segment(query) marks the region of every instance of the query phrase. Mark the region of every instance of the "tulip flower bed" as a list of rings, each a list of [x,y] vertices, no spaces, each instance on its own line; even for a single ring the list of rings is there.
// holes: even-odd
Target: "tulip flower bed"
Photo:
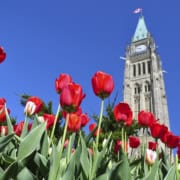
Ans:
[[[131,108],[126,102],[113,103],[104,108],[104,102],[111,94],[114,88],[114,82],[112,76],[101,71],[97,71],[92,78],[92,87],[95,94],[101,100],[100,115],[94,115],[93,117],[96,122],[89,125],[89,134],[82,129],[86,126],[90,119],[87,114],[82,112],[81,103],[85,97],[81,86],[73,81],[72,77],[67,74],[61,74],[55,81],[55,88],[60,97],[59,104],[55,116],[52,112],[51,102],[47,106],[39,97],[22,95],[21,103],[24,107],[25,121],[17,123],[10,117],[10,111],[7,107],[5,98],[0,98],[0,180],[15,179],[21,179],[78,180],[120,180],[151,179],[162,180],[160,179],[172,180],[180,178],[180,170],[179,166],[180,156],[180,140],[179,136],[175,135],[164,125],[157,120],[151,112],[141,111],[138,115],[138,119],[133,121],[133,114]],[[175,158],[172,152],[173,148],[178,148]],[[2,51],[0,49],[0,60]]]

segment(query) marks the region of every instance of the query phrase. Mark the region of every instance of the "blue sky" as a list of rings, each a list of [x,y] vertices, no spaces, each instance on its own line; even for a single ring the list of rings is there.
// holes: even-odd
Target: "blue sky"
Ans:
[[[86,97],[82,103],[83,111],[91,114],[95,113],[99,114],[100,106],[100,100],[94,95],[91,85],[91,78],[96,71],[101,70],[112,75],[115,82],[115,87],[114,92],[110,97],[111,102],[114,98],[118,91],[118,101],[122,101],[122,90],[124,71],[124,63],[119,57],[124,56],[126,46],[130,41],[134,33],[139,16],[132,13],[134,9],[139,7],[143,8],[143,12],[148,30],[150,31],[156,42],[163,65],[163,69],[169,73],[164,74],[169,111],[171,129],[175,134],[180,135],[179,115],[180,89],[179,79],[180,75],[180,60],[179,56],[180,48],[180,23],[179,19],[180,15],[180,0],[175,0],[157,1],[153,0],[149,1],[141,0],[114,0],[110,1],[104,0],[93,0],[89,1],[85,0],[52,0],[33,0],[29,1],[19,0],[13,1],[11,0],[1,1],[0,15],[1,19],[0,34],[0,45],[3,46],[7,54],[7,58],[5,62],[0,65],[0,77],[1,81],[0,90],[0,97],[4,97],[7,101],[7,105],[11,110],[11,115],[20,121],[24,119],[23,108],[20,104],[18,94],[25,93],[38,96],[46,102],[52,99],[55,113],[59,100],[59,96],[55,93],[54,83],[55,79],[61,73],[68,73],[73,77],[74,81],[82,85]]]

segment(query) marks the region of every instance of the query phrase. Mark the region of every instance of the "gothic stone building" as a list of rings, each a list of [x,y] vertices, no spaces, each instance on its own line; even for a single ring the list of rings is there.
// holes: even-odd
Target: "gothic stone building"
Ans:
[[[141,15],[139,18],[137,26],[133,37],[131,43],[127,46],[126,51],[126,57],[124,77],[124,88],[123,92],[124,98],[124,102],[127,102],[133,110],[134,118],[137,119],[138,112],[142,110],[150,111],[155,114],[156,119],[160,119],[160,123],[167,125],[169,128],[169,124],[168,109],[166,95],[164,82],[163,73],[160,56],[157,52],[156,46],[153,38],[147,28],[145,22],[144,17]]]

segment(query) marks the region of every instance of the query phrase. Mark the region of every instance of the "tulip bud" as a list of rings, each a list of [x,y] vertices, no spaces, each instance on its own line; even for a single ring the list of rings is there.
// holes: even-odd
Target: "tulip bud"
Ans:
[[[73,112],[77,111],[77,110],[79,107],[81,103],[85,96],[85,94],[83,94],[82,87],[78,84],[74,83],[70,83],[65,87],[63,88],[60,96],[60,102],[62,109],[66,111],[67,112]]]
[[[6,56],[6,53],[2,47],[0,47],[0,63],[1,63],[5,60]]]
[[[134,136],[130,136],[129,139],[129,144],[131,148],[137,148],[140,144],[140,139],[139,138]]]
[[[0,136],[4,136],[8,134],[8,130],[7,126],[0,126]]]
[[[150,127],[153,122],[155,122],[155,120],[154,116],[151,112],[141,111],[140,113],[139,111],[138,118],[138,124],[144,127]]]
[[[151,165],[154,164],[157,157],[157,155],[156,151],[150,150],[151,149],[146,149],[146,156],[145,156],[147,164]]]
[[[121,103],[117,104],[114,108],[114,116],[116,121],[119,122],[125,122],[123,123],[127,126],[130,126],[131,125],[133,121],[132,118],[133,116],[132,111],[128,104],[126,103]]]
[[[48,154],[51,155],[52,151],[52,150],[51,146],[48,151]]]
[[[103,149],[104,148],[107,142],[107,139],[104,139],[102,145]]]
[[[111,170],[113,166],[112,163],[111,159],[108,164],[108,169]]]
[[[60,94],[61,93],[63,88],[65,87],[70,83],[72,83],[72,77],[70,75],[66,74],[60,74],[59,78],[55,80],[55,86],[56,92]]]
[[[99,98],[104,99],[108,97],[112,92],[114,88],[114,82],[112,76],[101,71],[97,71],[99,72],[96,72],[92,78],[92,87],[94,92],[96,96],[101,97]]]
[[[40,99],[37,97],[32,97],[28,98],[24,111],[24,113],[31,116],[32,115],[39,112],[40,111],[41,111],[43,104],[41,100],[42,99]]]

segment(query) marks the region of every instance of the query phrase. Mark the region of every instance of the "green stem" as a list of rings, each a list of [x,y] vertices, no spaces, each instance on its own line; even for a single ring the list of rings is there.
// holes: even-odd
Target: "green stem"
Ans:
[[[29,120],[26,112],[25,117],[25,119],[22,132],[21,134],[21,138],[24,138],[26,135],[28,131],[28,128]]]
[[[176,179],[179,180],[180,178],[178,170],[178,157],[176,153]]]
[[[122,149],[125,153],[124,146],[125,148],[124,143],[124,127],[122,127],[121,135],[122,133],[121,137],[122,135]]]
[[[126,150],[126,144],[127,138],[126,129],[124,129],[124,152],[126,156],[126,152],[127,148]]]
[[[99,138],[100,130],[102,121],[103,113],[104,105],[104,101],[102,98],[101,105],[100,115],[99,119],[97,132],[96,143],[97,149],[98,147],[99,142]]]
[[[61,157],[64,145],[66,135],[67,131],[68,124],[69,120],[69,113],[67,113],[66,118],[65,126],[63,134],[63,136],[60,148],[60,159]]]
[[[143,129],[142,132],[143,130],[142,137],[142,150],[141,154],[144,155],[145,153],[145,129],[143,127]]]
[[[54,122],[53,127],[51,133],[49,147],[50,147],[52,143],[52,139],[54,135],[55,128],[58,118],[60,111],[61,107],[59,103],[57,111]]]
[[[8,111],[6,107],[6,103],[4,106],[5,106],[5,110],[6,118],[8,129],[8,134],[14,133],[13,132],[13,126],[9,115]]]
[[[81,145],[80,144],[81,132],[80,130],[79,132],[78,136],[79,134],[77,146]]]
[[[71,151],[71,146],[72,136],[70,136],[68,144],[68,148],[67,159],[67,165],[69,163]],[[63,146],[64,146],[64,145],[63,144]]]
[[[67,131],[68,124],[69,120],[69,113],[67,113],[66,118],[64,130],[62,139],[59,151],[59,153],[58,157],[57,157],[59,162],[60,162],[63,150],[64,146],[65,139]],[[60,168],[60,163],[56,170],[56,176],[55,174],[56,178],[54,179],[57,179],[59,170]]]

